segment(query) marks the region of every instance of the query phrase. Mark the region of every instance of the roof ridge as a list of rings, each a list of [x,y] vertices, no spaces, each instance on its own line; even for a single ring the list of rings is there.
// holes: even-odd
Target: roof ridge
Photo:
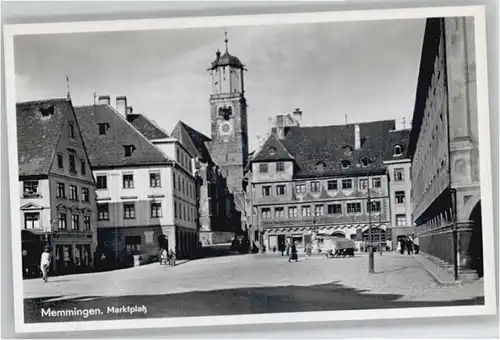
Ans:
[[[163,128],[159,126],[157,122],[151,119],[144,114],[142,113],[136,113],[136,115],[143,117],[145,119],[162,132],[170,138],[171,137],[169,133],[166,132]]]
[[[64,97],[55,97],[57,98],[46,99],[36,100],[20,102],[16,102],[16,105],[27,105],[40,104],[44,103],[53,102],[58,101],[56,102],[66,101],[67,103],[68,99]]]
[[[210,138],[203,133],[197,130],[183,121],[181,120],[179,120],[179,123],[183,125],[189,129],[190,130],[195,132],[208,140],[212,141],[211,140],[211,138]]]
[[[365,121],[352,123],[344,124],[321,125],[307,126],[290,126],[286,128],[290,128],[307,129],[314,128],[324,128],[339,127],[356,126],[354,125],[371,124],[377,123],[394,122],[395,124],[395,119],[388,119],[386,120],[381,120]]]
[[[127,120],[124,116],[113,107],[111,105],[105,104],[103,105],[106,106],[110,108],[112,112],[118,116],[129,126],[135,131],[136,131],[138,135],[142,138],[149,144],[155,148],[165,159],[169,161],[173,161],[168,157],[153,143],[147,138],[137,129],[129,122]]]

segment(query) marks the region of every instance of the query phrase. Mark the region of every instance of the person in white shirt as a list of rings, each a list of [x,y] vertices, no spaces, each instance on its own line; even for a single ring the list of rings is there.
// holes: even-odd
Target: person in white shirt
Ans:
[[[42,272],[42,278],[46,283],[48,280],[48,271],[50,264],[50,251],[48,247],[46,247],[44,251],[41,255],[40,266],[40,268]]]

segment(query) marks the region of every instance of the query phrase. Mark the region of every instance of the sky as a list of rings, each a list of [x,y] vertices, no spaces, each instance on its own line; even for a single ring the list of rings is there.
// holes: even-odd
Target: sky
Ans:
[[[246,65],[245,88],[248,105],[248,123],[250,151],[258,147],[258,137],[265,137],[270,127],[269,118],[299,108],[303,111],[303,126],[344,124],[346,120],[350,123],[395,118],[398,128],[403,128],[403,116],[408,129],[413,110],[425,19],[400,20],[233,27],[227,28],[229,53],[236,56]],[[69,86],[73,105],[91,105],[94,101],[94,93],[111,96],[112,106],[117,96],[126,96],[135,113],[143,113],[170,133],[179,119],[210,137],[210,105],[208,101],[211,90],[211,78],[207,69],[215,58],[216,49],[224,50],[224,32],[226,28],[196,28],[155,31],[137,31],[57,34],[16,37],[14,42],[17,102],[65,97],[67,92],[66,76],[70,79]]]

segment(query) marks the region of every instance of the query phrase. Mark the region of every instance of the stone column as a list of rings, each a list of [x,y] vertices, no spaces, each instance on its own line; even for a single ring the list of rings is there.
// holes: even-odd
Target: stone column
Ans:
[[[474,225],[473,221],[458,221],[457,224],[458,247],[457,251],[458,265],[459,275],[459,279],[464,281],[473,280],[478,278],[477,274],[475,270],[471,269],[472,263],[472,258],[470,248],[470,243],[473,229]]]

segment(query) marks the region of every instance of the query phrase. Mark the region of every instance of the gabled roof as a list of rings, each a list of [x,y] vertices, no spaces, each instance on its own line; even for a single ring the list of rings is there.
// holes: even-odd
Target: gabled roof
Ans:
[[[135,128],[118,112],[109,105],[100,105],[82,106],[74,108],[79,123],[92,167],[104,167],[131,166],[153,164],[166,164],[172,162],[166,156],[143,135]],[[133,145],[135,150],[130,157],[125,157],[124,150],[124,145]],[[105,123],[109,124],[109,128],[103,136],[99,134],[99,123]]]
[[[252,162],[275,161],[290,161],[294,159],[294,158],[288,151],[284,146],[276,137],[274,134],[271,134],[257,154],[252,157]]]
[[[142,114],[127,114],[127,121],[130,123],[140,132],[147,138],[150,140],[163,139],[169,138],[168,134],[164,131],[152,121]]]
[[[58,142],[63,131],[63,126],[68,109],[70,109],[70,102],[64,98],[17,103],[17,130],[18,152],[19,176],[43,176],[48,175],[54,157],[57,149]],[[42,111],[51,113],[45,116],[41,114]]]
[[[172,137],[177,139],[193,156],[197,156],[200,160],[207,163],[212,162],[212,158],[209,151],[208,145],[211,141],[211,139],[183,122],[179,121],[171,133]]]
[[[403,130],[395,130],[389,132],[389,137],[387,143],[386,153],[385,158],[386,161],[392,160],[409,159],[408,149],[410,134],[410,129],[405,129]],[[402,149],[402,154],[398,155],[394,155],[394,146],[399,145]]]
[[[285,127],[284,138],[280,142],[295,160],[295,177],[329,176],[364,173],[371,171],[383,169],[383,161],[386,154],[387,143],[390,131],[395,129],[395,120],[384,120],[379,121],[359,123],[361,144],[359,149],[355,149],[355,124],[306,127]],[[369,165],[365,167],[357,165],[365,158],[369,160]],[[350,161],[350,166],[344,170],[342,166],[342,161]],[[344,147],[349,147],[351,151],[350,155],[345,153]]]

